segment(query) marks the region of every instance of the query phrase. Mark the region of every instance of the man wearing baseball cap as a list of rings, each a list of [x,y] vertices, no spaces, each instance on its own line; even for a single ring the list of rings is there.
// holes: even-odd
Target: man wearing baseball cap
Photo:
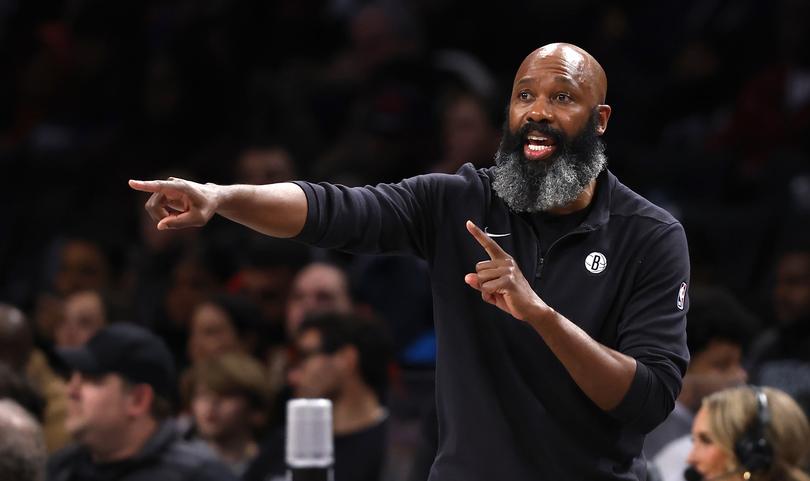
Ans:
[[[233,475],[219,462],[180,440],[170,416],[176,388],[176,371],[171,355],[164,342],[146,329],[127,323],[116,323],[102,329],[81,348],[58,351],[71,373],[68,389],[68,412],[66,428],[75,440],[74,444],[54,454],[48,462],[48,481],[159,480],[163,481],[198,480],[234,480]]]

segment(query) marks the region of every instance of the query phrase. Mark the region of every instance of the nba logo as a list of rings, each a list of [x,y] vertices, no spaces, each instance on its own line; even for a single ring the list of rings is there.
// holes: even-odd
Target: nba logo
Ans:
[[[677,300],[677,305],[678,309],[683,310],[684,306],[687,289],[687,283],[683,282],[680,287],[680,288]]]

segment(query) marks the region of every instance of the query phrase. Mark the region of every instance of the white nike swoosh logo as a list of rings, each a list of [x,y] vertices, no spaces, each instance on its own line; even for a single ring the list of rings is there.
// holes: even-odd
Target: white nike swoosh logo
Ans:
[[[488,227],[485,227],[484,232],[488,237],[492,238],[496,238],[505,237],[511,235],[511,233],[499,234],[489,233],[488,231]]]

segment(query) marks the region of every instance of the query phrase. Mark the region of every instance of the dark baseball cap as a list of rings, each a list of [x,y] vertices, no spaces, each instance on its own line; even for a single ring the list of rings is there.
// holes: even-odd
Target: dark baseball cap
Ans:
[[[156,393],[168,400],[174,400],[177,386],[175,365],[169,350],[164,341],[145,328],[129,323],[118,322],[100,329],[83,347],[67,349],[58,349],[58,355],[71,370],[90,375],[101,375],[111,373],[118,374],[130,382],[149,384]]]

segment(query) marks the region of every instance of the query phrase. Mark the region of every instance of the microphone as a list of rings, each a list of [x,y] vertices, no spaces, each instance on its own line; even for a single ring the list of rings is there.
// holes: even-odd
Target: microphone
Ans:
[[[751,473],[743,468],[741,469],[732,470],[710,478],[704,478],[700,472],[692,466],[690,466],[684,471],[683,475],[686,481],[717,481],[733,474],[743,473],[743,480],[749,480],[751,476]]]
[[[332,402],[326,399],[293,399],[287,402],[286,447],[287,481],[334,481],[333,465],[334,461],[332,421]]]

